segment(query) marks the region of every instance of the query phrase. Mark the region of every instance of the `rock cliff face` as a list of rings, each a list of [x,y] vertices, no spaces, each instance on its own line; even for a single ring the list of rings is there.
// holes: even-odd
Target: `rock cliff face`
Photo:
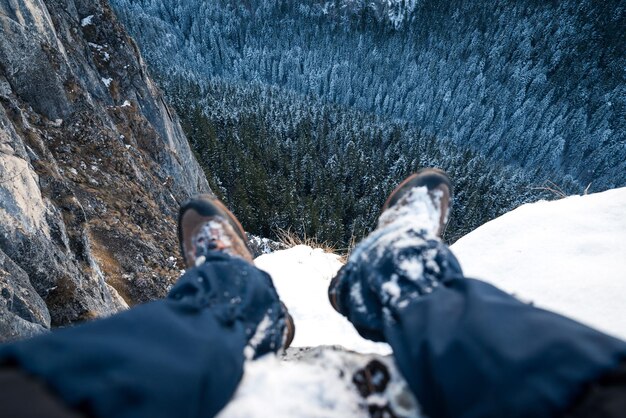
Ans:
[[[179,203],[195,192],[210,192],[203,173],[190,150],[175,113],[168,107],[147,73],[136,45],[117,21],[105,0],[0,0],[0,340],[19,338],[53,327],[111,314],[130,305],[163,296],[182,268],[178,257],[174,219]]]

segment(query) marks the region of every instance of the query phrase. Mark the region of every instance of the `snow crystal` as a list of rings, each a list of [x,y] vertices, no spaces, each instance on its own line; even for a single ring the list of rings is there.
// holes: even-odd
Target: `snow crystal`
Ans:
[[[85,27],[93,24],[93,21],[94,15],[89,15],[81,20],[81,27]]]

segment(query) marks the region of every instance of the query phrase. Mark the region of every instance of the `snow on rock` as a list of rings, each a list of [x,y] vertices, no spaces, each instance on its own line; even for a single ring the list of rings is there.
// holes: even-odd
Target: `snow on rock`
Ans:
[[[289,249],[260,256],[255,261],[257,267],[268,272],[272,277],[280,297],[293,317],[296,325],[295,338],[292,347],[306,347],[324,345],[339,345],[351,350],[363,353],[389,354],[391,350],[387,344],[376,343],[363,339],[346,319],[332,308],[328,300],[327,290],[331,280],[342,265],[340,259],[337,255],[326,253],[322,250],[302,245]]]
[[[254,257],[257,257],[264,254],[268,254],[280,250],[284,250],[290,247],[280,242],[274,241],[267,238],[263,238],[249,233],[247,233],[248,241],[248,245]]]
[[[391,359],[346,352],[338,347],[317,347],[312,349],[292,349],[282,358],[272,355],[267,355],[256,361],[246,363],[243,379],[233,399],[220,414],[218,418],[241,418],[262,417],[285,418],[328,418],[332,417],[355,418],[369,418],[368,406],[373,405],[383,406],[388,404],[398,418],[419,418],[417,403],[405,383],[400,377]],[[371,395],[365,400],[361,397],[351,379],[357,370],[362,369],[374,358],[386,366],[390,372],[390,380],[384,392]]]
[[[575,196],[552,202],[543,201],[522,206],[486,224],[459,240],[452,247],[454,254],[458,257],[466,276],[485,280],[525,300],[533,301],[537,306],[558,312],[618,337],[626,338],[626,187],[586,196]]]
[[[245,418],[257,416],[286,417],[349,417],[366,416],[359,406],[362,401],[348,378],[339,378],[340,365],[338,357],[327,353],[324,362],[311,364],[296,362],[283,362],[275,356],[269,355],[257,361],[246,363],[243,381],[233,402],[228,405],[219,417],[223,418]],[[272,404],[267,404],[270,398]]]
[[[93,20],[94,16],[93,15],[89,15],[81,20],[81,27],[85,27],[93,24]]]

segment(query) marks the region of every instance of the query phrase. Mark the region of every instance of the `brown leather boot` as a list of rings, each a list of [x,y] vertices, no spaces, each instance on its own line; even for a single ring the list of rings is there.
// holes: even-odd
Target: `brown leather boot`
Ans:
[[[187,268],[193,267],[204,259],[200,259],[206,251],[214,250],[225,252],[232,255],[240,257],[252,263],[253,258],[247,245],[247,237],[241,225],[235,216],[215,197],[206,195],[200,195],[184,204],[179,211],[178,228],[178,236],[182,254]]]
[[[413,191],[417,188],[426,188],[430,199],[435,209],[439,211],[435,216],[439,215],[439,219],[434,218],[433,222],[439,225],[433,224],[433,229],[439,238],[443,232],[448,220],[449,208],[452,197],[452,186],[449,176],[442,170],[434,168],[424,168],[403,180],[390,194],[382,208],[377,229],[385,227],[395,220],[412,213],[416,209],[412,204],[414,199],[420,199]],[[338,311],[337,294],[342,275],[340,271],[331,281],[328,291],[329,300],[334,309]]]
[[[209,251],[221,251],[234,256],[241,257],[253,265],[253,257],[248,247],[248,241],[245,231],[234,214],[227,209],[221,201],[214,196],[200,195],[186,202],[180,209],[178,221],[178,237],[182,254],[187,268],[192,268],[204,262],[204,255]],[[285,331],[285,349],[289,347],[295,335],[295,324],[285,305],[281,303],[285,313],[287,325]]]

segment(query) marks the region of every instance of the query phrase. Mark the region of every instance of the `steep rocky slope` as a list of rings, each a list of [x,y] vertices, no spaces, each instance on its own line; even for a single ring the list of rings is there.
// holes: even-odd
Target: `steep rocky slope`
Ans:
[[[190,150],[175,113],[170,110],[150,78],[136,46],[113,15],[106,0],[0,0],[0,340],[25,336],[44,329],[113,313],[127,306],[164,295],[168,286],[178,276],[181,265],[177,257],[174,217],[178,204],[193,193],[210,191],[203,174]]]

